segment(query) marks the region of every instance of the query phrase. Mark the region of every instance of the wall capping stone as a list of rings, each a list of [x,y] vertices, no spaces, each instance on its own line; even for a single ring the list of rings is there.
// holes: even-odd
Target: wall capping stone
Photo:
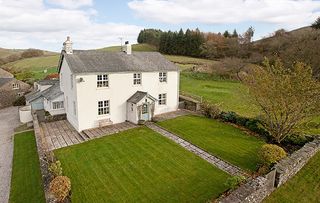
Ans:
[[[246,183],[242,185],[227,196],[222,198],[217,201],[223,203],[260,203],[276,189],[286,182],[302,169],[305,164],[307,164],[310,159],[311,158],[320,151],[320,135],[313,140],[313,141],[306,144],[300,149],[296,151],[289,156],[283,159],[273,167],[273,170],[265,176],[260,176],[256,178],[250,180]]]

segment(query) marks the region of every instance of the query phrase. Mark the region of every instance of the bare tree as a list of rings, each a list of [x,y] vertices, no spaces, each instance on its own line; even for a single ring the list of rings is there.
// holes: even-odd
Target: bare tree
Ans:
[[[319,114],[320,100],[320,84],[312,76],[312,71],[311,67],[299,62],[293,65],[292,68],[285,68],[285,67],[280,60],[277,60],[273,66],[267,59],[264,62],[264,67],[252,69],[252,72],[246,77],[244,81],[254,99],[254,103],[262,110],[262,119],[264,127],[268,130],[275,140],[279,143],[286,137],[291,134],[300,123],[305,119],[310,117],[315,114]]]

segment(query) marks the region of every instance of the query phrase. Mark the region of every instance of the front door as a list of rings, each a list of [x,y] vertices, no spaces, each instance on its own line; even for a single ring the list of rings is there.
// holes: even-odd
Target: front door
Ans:
[[[148,103],[146,103],[142,105],[142,107],[141,120],[145,120],[145,121],[149,120],[149,107]]]

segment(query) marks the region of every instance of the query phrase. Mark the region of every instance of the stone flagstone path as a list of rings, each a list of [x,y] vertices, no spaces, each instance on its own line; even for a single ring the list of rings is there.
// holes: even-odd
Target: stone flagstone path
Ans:
[[[200,157],[218,168],[232,175],[245,175],[247,174],[238,167],[224,161],[210,154],[196,146],[175,135],[159,126],[151,122],[147,122],[145,125],[149,128],[168,138],[172,140],[184,148]]]

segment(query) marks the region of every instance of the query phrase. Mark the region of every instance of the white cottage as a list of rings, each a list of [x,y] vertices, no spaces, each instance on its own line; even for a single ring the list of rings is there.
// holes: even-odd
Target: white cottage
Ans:
[[[136,124],[140,120],[148,121],[155,115],[169,112],[177,110],[179,101],[179,69],[158,52],[131,52],[131,47],[127,42],[124,48],[125,52],[116,52],[73,50],[70,38],[68,37],[62,50],[59,64],[60,88],[63,93],[65,110],[68,120],[79,132],[83,130],[128,121]]]

